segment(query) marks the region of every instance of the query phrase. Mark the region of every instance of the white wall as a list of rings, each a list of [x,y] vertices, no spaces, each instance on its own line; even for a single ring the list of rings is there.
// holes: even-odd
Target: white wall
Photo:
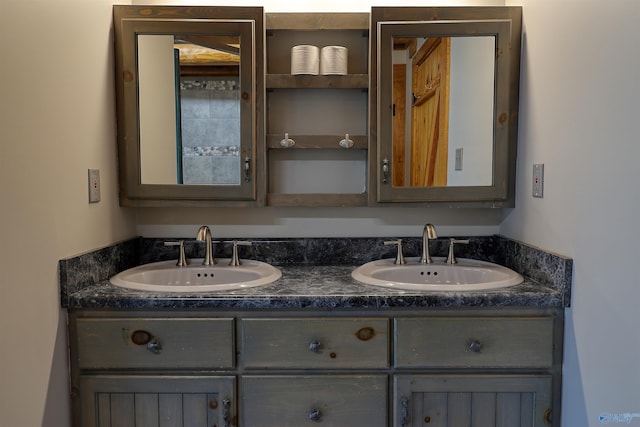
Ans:
[[[640,2],[633,0],[520,0],[512,3],[524,5],[524,38],[521,83],[517,203],[500,227],[502,234],[569,255],[574,258],[573,302],[566,323],[563,427],[598,426],[600,413],[640,413],[640,344],[638,306],[640,299],[640,275],[636,270],[640,248],[638,165],[640,158],[640,49]],[[532,163],[545,163],[544,199],[531,198]],[[640,425],[640,419],[633,419],[630,425]]]
[[[59,259],[135,235],[133,212],[118,207],[117,196],[113,59],[111,32],[112,0],[92,0],[30,1],[10,0],[3,2],[0,14],[1,64],[0,71],[0,195],[0,293],[0,423],[4,426],[44,426],[59,427],[69,425],[69,396],[65,313],[60,309],[57,269]],[[101,169],[102,202],[88,205],[87,171],[90,167]]]
[[[451,37],[450,105],[449,118],[447,183],[449,186],[492,185],[494,117],[495,39],[493,35],[483,37]],[[455,170],[456,149],[463,148],[462,170]]]
[[[176,81],[174,47],[174,37],[170,35],[139,35],[137,52],[138,58],[138,87],[140,103],[139,110],[140,136],[141,182],[147,184],[175,184],[177,180],[176,143]]]

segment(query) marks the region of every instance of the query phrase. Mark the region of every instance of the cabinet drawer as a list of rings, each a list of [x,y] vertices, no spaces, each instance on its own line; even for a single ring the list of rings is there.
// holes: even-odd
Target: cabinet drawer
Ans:
[[[353,375],[335,376],[243,376],[241,404],[243,419],[242,425],[266,427],[302,426],[320,423],[326,427],[359,427],[383,427],[387,425],[387,377],[382,375],[361,376]]]
[[[234,366],[233,318],[210,319],[190,318],[153,319],[80,319],[76,320],[78,355],[78,365],[82,369],[152,368],[226,368]]]
[[[383,368],[389,365],[388,319],[372,318],[342,319],[310,318],[298,319],[244,319],[242,325],[242,347],[244,363],[247,368]]]
[[[459,317],[435,317],[427,318],[396,319],[396,337],[395,344],[396,366],[401,367],[547,367],[552,366],[553,348],[553,319],[549,317],[525,318],[493,317],[489,318]]]

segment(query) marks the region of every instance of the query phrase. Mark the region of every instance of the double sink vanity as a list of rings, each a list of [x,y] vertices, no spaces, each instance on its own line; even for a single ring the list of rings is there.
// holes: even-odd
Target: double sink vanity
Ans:
[[[420,426],[525,427],[560,426],[564,310],[570,303],[572,260],[499,236],[437,237],[433,226],[426,225],[421,237],[365,238],[294,238],[215,241],[215,228],[202,227],[191,237],[175,240],[140,237],[59,261],[61,304],[68,312],[74,426],[296,427],[317,425],[339,427],[416,427]],[[265,14],[260,7],[114,6],[120,205],[132,207],[228,207],[261,209],[267,206],[366,207],[372,215],[379,206],[504,208],[514,206],[521,25],[520,7],[373,7],[371,13]],[[291,72],[293,46],[335,46],[348,53],[347,73],[301,74]]]
[[[185,238],[186,267],[177,266],[179,250],[160,239],[138,238],[60,262],[62,303],[69,311],[71,374],[76,425],[285,426],[321,425],[338,426],[421,426],[427,425],[518,426],[559,425],[564,308],[569,304],[572,261],[499,236],[468,237],[469,243],[456,247],[457,264],[446,264],[450,238],[430,239],[431,264],[421,264],[422,238],[403,237],[404,265],[394,264],[398,249],[385,243],[399,239],[255,239],[250,246],[233,245],[233,241],[214,243],[212,257],[218,264],[203,267],[207,243]],[[379,286],[356,281],[358,270],[367,278],[403,270],[420,270],[426,286],[436,273],[448,278],[446,270],[471,269],[474,262],[503,267],[521,278],[521,283],[492,289],[458,290],[454,281],[447,290],[412,289],[396,277]],[[230,289],[213,291],[210,278],[235,269],[240,272]],[[143,290],[129,288],[142,281],[172,288]],[[199,277],[180,292],[177,284],[193,273]],[[267,283],[244,288],[241,284],[268,277]],[[240,266],[229,266],[236,249],[239,253]],[[150,280],[140,278],[146,273],[159,274]],[[117,286],[112,283],[119,276],[124,282]],[[392,285],[397,278],[405,290]]]

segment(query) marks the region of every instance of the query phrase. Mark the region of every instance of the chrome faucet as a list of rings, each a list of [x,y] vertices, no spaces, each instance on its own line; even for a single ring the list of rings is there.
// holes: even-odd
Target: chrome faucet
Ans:
[[[198,231],[196,236],[196,240],[201,241],[205,241],[205,256],[202,264],[206,266],[212,266],[216,263],[213,256],[212,243],[212,236],[210,230],[208,226],[205,225],[200,227]]]
[[[422,254],[420,261],[421,264],[429,264],[434,263],[430,256],[428,244],[429,240],[435,239],[438,237],[434,226],[428,223],[429,224],[425,224],[423,231]]]
[[[457,244],[469,244],[471,240],[465,239],[465,240],[453,238],[450,238],[450,243],[447,260],[446,261],[447,264],[457,264],[458,260],[457,262],[454,251],[454,245]]]
[[[383,242],[384,246],[396,245],[397,247],[397,254],[395,260],[394,259],[394,264],[401,265],[407,264],[404,258],[403,253],[402,239],[398,239],[396,240]]]

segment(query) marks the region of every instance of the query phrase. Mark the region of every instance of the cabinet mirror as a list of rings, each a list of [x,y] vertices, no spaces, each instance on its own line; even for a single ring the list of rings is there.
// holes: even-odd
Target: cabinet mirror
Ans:
[[[256,175],[262,167],[257,141],[261,127],[257,115],[257,103],[262,91],[262,8],[114,6],[117,80],[118,133],[120,162],[121,205],[171,205],[173,201],[253,201],[257,199]]]
[[[372,8],[372,31],[376,40],[371,66],[376,79],[376,99],[372,100],[372,124],[373,146],[377,146],[375,170],[378,202],[472,202],[494,206],[505,206],[512,203],[516,145],[520,39],[520,8]]]

